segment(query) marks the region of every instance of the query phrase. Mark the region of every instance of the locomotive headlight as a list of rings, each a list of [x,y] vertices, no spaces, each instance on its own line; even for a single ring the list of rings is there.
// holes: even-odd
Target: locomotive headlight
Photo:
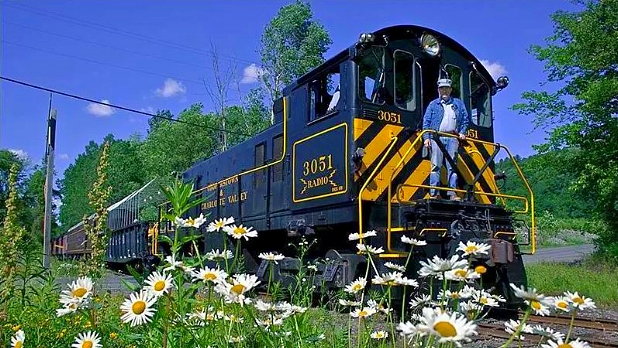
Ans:
[[[369,43],[375,41],[375,36],[371,33],[362,33],[359,38],[359,42],[362,43]]]
[[[431,56],[437,56],[440,51],[440,45],[438,41],[433,35],[429,34],[423,34],[421,38],[421,46],[424,51]]]

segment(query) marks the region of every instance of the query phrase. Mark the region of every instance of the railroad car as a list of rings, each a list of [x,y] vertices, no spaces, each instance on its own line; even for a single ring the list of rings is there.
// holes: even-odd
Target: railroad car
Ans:
[[[476,241],[491,244],[488,257],[476,259],[475,264],[487,267],[482,284],[512,299],[509,283],[527,285],[521,247],[529,244],[533,254],[535,247],[533,193],[508,148],[494,140],[494,118],[492,98],[509,83],[506,75],[494,80],[478,58],[463,46],[443,33],[422,26],[400,25],[361,34],[358,41],[284,88],[281,97],[273,103],[274,125],[251,138],[223,152],[194,164],[182,174],[183,180],[194,183],[197,196],[207,200],[187,214],[195,217],[203,213],[210,220],[233,216],[238,224],[254,227],[259,236],[242,243],[246,268],[267,282],[266,262],[258,258],[259,253],[269,251],[281,252],[287,257],[276,266],[276,280],[290,284],[299,268],[298,256],[289,245],[303,238],[317,240],[308,257],[328,261],[320,267],[316,282],[334,289],[344,287],[366,271],[365,259],[356,248],[357,241],[349,241],[349,234],[376,230],[377,236],[362,241],[385,250],[377,259],[379,273],[385,271],[384,262],[404,263],[411,247],[401,242],[401,236],[427,241],[427,246],[414,248],[406,274],[416,279],[420,261],[436,255],[444,258],[454,254],[459,242]],[[437,82],[441,77],[452,80],[453,96],[463,100],[469,116],[467,139],[461,142],[455,159],[445,156],[448,161],[456,160],[459,202],[446,199],[445,172],[443,167],[442,185],[436,187],[442,194],[442,199],[428,199],[430,163],[423,150],[422,135],[430,131],[422,129],[424,111],[437,95]],[[495,172],[495,158],[510,156],[528,192],[527,196],[511,196],[500,192],[498,182],[504,175]],[[205,251],[224,247],[221,234],[203,233],[201,248]],[[169,226],[161,225],[161,233],[170,233]]]
[[[159,188],[159,180],[153,179],[142,187],[107,208],[108,217],[106,223],[109,238],[107,247],[105,260],[110,269],[125,270],[129,266],[141,270],[145,267],[152,267],[152,262],[156,262],[156,256],[153,249],[156,245],[156,206],[164,200]],[[83,220],[67,230],[67,232],[52,241],[52,254],[60,259],[78,259],[91,255],[91,244],[87,237]],[[86,218],[92,224],[95,215],[93,214]],[[147,216],[148,209],[152,209],[150,217]]]

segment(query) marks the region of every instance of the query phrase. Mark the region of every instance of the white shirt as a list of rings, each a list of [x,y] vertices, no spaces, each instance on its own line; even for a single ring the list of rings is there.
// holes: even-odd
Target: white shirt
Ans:
[[[456,127],[456,115],[453,109],[453,104],[447,104],[442,101],[442,105],[444,109],[444,113],[442,121],[440,125],[439,131],[444,132],[450,132],[455,131]]]

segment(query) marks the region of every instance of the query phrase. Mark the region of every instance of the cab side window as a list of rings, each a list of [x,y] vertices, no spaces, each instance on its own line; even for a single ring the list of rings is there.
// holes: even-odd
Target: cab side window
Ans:
[[[309,85],[309,94],[310,108],[308,121],[310,122],[336,112],[341,108],[340,79],[339,66],[337,65],[316,78]]]
[[[490,94],[490,89],[487,84],[476,71],[471,71],[470,76],[470,93],[471,115],[472,122],[476,125],[483,127],[492,127],[491,99]]]

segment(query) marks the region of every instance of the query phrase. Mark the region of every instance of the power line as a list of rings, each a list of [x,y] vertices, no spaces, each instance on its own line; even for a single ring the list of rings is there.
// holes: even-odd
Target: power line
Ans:
[[[211,67],[201,65],[193,63],[169,58],[136,51],[131,50],[121,47],[88,40],[67,35],[52,32],[8,21],[4,21],[4,23],[15,26],[23,28],[29,30],[46,34],[59,37],[66,38],[72,40],[109,48],[129,53],[152,58],[164,60],[175,63],[197,67],[210,70],[215,70]]]
[[[47,53],[57,55],[88,62],[127,70],[137,72],[168,78],[172,76],[150,71],[134,68],[107,63],[92,59],[88,58],[80,57],[63,53],[53,51],[31,46],[16,42],[2,40],[3,43],[26,48]],[[183,81],[203,85],[203,81],[196,80],[183,78],[174,78],[181,81]]]
[[[112,33],[118,35],[128,37],[161,45],[189,52],[203,54],[213,55],[215,53],[210,50],[206,50],[179,44],[177,43],[152,37],[146,35],[134,33],[126,30],[115,28],[97,23],[87,21],[46,10],[44,12],[10,1],[11,4],[7,4],[5,0],[4,6],[36,14],[45,17],[57,19],[77,25],[91,28]],[[226,57],[227,60],[241,62],[245,62],[251,64],[255,62],[245,59],[239,58],[224,54],[220,54],[221,57]]]
[[[233,131],[225,130],[219,128],[202,125],[189,122],[183,120],[175,119],[134,109],[113,104],[104,103],[99,101],[69,93],[32,84],[22,81],[2,76],[0,76],[0,79],[17,84],[36,89],[41,90],[60,95],[105,106],[139,114],[185,124],[208,129],[215,131],[249,137],[252,135]]]

